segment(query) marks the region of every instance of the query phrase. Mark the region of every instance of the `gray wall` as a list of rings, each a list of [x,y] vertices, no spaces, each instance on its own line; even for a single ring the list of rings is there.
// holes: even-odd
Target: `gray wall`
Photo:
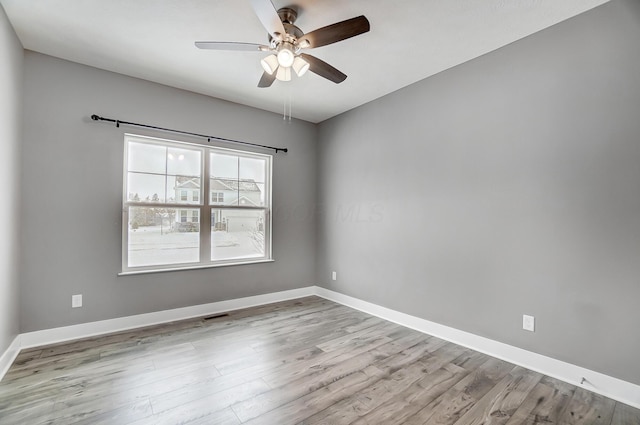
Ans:
[[[320,124],[319,140],[319,198],[322,204],[318,230],[317,280],[322,286],[400,311],[549,356],[640,384],[640,307],[640,48],[640,1],[616,1]],[[536,316],[536,333],[521,330],[522,313]],[[331,271],[336,269],[338,280],[331,281]]]
[[[0,355],[4,352],[19,332],[18,317],[18,278],[17,273],[18,251],[19,199],[18,194],[19,162],[23,60],[23,49],[7,19],[4,9],[0,6],[0,143],[2,147],[2,155],[0,155],[0,180],[3,184],[2,205],[0,209],[0,220],[3,230],[0,239]]]
[[[307,213],[315,199],[316,126],[298,120],[285,125],[281,116],[26,51],[25,57],[24,135],[21,178],[22,212],[21,232],[23,252],[20,269],[20,329],[24,332],[187,306],[314,285],[315,227],[312,217]],[[289,147],[289,154],[274,154],[273,189],[274,210],[273,233],[273,263],[118,277],[121,266],[121,217],[124,132],[175,138],[170,135],[92,122],[88,116],[93,114],[276,146]],[[71,310],[71,294],[84,294],[84,307]]]

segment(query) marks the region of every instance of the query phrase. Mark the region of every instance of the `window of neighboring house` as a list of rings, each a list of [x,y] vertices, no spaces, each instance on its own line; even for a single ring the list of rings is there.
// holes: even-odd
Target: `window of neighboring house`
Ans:
[[[265,261],[271,259],[271,155],[260,154],[126,134],[125,139],[125,190],[123,196],[123,272],[151,271]],[[211,194],[210,199],[202,199],[200,193]]]
[[[222,192],[212,192],[211,195],[211,203],[224,203],[224,193]]]

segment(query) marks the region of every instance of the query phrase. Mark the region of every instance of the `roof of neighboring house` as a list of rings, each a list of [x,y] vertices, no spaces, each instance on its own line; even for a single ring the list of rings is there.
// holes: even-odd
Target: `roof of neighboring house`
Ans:
[[[210,190],[227,191],[254,192],[261,192],[261,190],[253,179],[235,179],[211,177]],[[174,189],[191,188],[200,188],[199,178],[190,178],[178,176],[176,179],[176,185]]]
[[[234,179],[220,178],[212,177],[210,186],[211,190],[227,190],[245,192],[260,192],[260,189],[253,179],[240,179],[238,180]]]
[[[200,185],[198,181],[197,180],[199,179],[191,179],[182,183],[176,184],[176,189],[199,189]]]
[[[200,188],[200,178],[196,177],[195,177],[176,176],[176,183],[173,189],[192,188]]]

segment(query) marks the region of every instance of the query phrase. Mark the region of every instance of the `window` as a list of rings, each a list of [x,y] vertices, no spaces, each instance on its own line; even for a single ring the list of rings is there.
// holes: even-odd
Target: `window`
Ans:
[[[270,219],[271,197],[270,177],[272,157],[267,155],[131,135],[125,136],[125,188],[123,196],[123,272],[130,272],[257,262],[271,259]],[[208,200],[202,193],[211,195]]]
[[[224,193],[222,192],[217,192],[213,191],[215,192],[211,192],[211,203],[214,204],[220,203],[224,203]]]

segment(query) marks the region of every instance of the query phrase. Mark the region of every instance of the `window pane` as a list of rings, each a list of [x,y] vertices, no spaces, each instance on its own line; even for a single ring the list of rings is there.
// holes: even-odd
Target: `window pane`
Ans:
[[[238,157],[234,155],[229,155],[214,153],[210,153],[210,204],[227,205],[238,205]]]
[[[200,178],[181,176],[170,176],[167,177],[168,183],[169,198],[167,202],[173,203],[173,202],[181,204],[199,204],[200,194],[201,189]]]
[[[238,183],[239,189],[238,205],[243,206],[264,206],[264,198],[263,194],[264,190],[264,184],[257,185],[253,180],[247,179],[249,180],[242,180]]]
[[[232,179],[215,177],[210,179],[210,204],[227,205],[238,205],[239,191],[238,183],[237,179]]]
[[[129,172],[127,182],[127,201],[134,202],[165,202],[165,176],[160,175],[137,173]]]
[[[211,177],[218,177],[237,180],[239,176],[238,171],[238,157],[234,155],[230,155],[215,153],[210,153],[210,171]]]
[[[227,210],[212,209],[211,250],[212,260],[222,260],[265,257],[265,213],[261,210]]]
[[[265,173],[266,167],[266,161],[262,159],[247,158],[239,157],[239,206],[265,206],[265,201],[264,192],[266,177]]]
[[[128,161],[128,171],[133,171],[150,173],[165,174],[166,170],[166,153],[167,149],[165,146],[153,145],[144,143],[130,142],[128,144],[128,153],[127,157]]]
[[[249,180],[253,181],[257,183],[263,183],[266,181],[265,174],[265,159],[259,159],[249,158],[239,157],[239,178],[242,180]]]
[[[201,176],[201,152],[196,150],[169,147],[167,153],[167,174],[173,175],[196,176]]]
[[[128,267],[135,267],[157,265],[166,265],[199,262],[199,226],[197,209],[179,209],[132,207],[129,210],[128,237]],[[185,222],[181,221],[182,216],[186,218]],[[191,219],[195,217],[195,222]]]

